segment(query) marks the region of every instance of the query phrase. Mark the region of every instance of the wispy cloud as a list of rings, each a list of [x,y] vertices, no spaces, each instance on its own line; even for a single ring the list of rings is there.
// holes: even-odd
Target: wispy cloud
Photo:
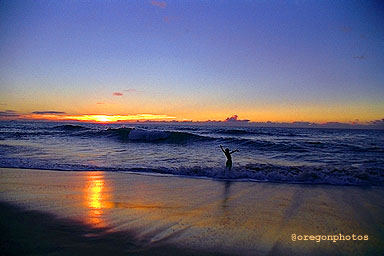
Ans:
[[[3,111],[0,111],[0,118],[12,118],[21,116],[15,111],[13,110],[7,110]]]
[[[156,6],[161,8],[165,8],[167,4],[165,1],[160,1],[152,0],[151,3],[151,5]]]
[[[368,123],[371,125],[380,127],[384,128],[384,118],[380,120],[374,120]]]
[[[66,114],[65,112],[57,111],[35,111],[31,113],[36,114],[44,115],[49,114],[61,115]]]
[[[363,60],[367,58],[365,55],[361,55],[359,56],[355,56],[352,58],[356,59]]]
[[[109,102],[97,102],[96,105],[114,105],[117,103]]]
[[[135,93],[139,92],[139,91],[133,88],[131,88],[123,90],[124,92],[131,93]]]
[[[116,92],[113,93],[113,96],[122,96],[125,94],[123,93],[124,92],[128,93],[136,93],[141,92],[133,88],[129,88],[124,90],[123,89],[123,92]]]

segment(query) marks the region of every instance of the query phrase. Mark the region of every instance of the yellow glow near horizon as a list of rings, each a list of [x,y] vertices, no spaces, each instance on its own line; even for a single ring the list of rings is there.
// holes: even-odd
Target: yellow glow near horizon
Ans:
[[[166,115],[154,114],[149,114],[127,115],[71,115],[49,114],[33,114],[29,115],[25,115],[21,118],[40,120],[52,120],[59,121],[70,120],[77,121],[96,122],[105,123],[123,121],[151,120],[156,120],[158,121],[175,119],[176,117]]]
[[[318,123],[333,122],[354,123],[352,122],[367,123],[374,120],[380,120],[383,118],[384,106],[381,102],[367,102],[363,103],[343,102],[336,104],[330,102],[326,105],[318,103],[295,104],[291,103],[264,103],[260,105],[251,106],[245,102],[243,106],[237,106],[231,103],[223,105],[219,103],[215,104],[206,104],[202,107],[198,105],[193,105],[193,107],[187,102],[188,107],[181,104],[167,104],[163,102],[159,105],[144,105],[140,111],[147,114],[139,114],[137,109],[131,109],[127,106],[118,104],[114,105],[112,109],[105,107],[102,109],[93,108],[90,104],[72,109],[68,106],[59,108],[62,113],[35,113],[31,113],[32,110],[39,109],[57,109],[48,106],[31,108],[26,106],[19,109],[15,106],[9,106],[10,109],[18,109],[14,111],[9,111],[9,116],[4,108],[4,114],[0,116],[0,120],[35,120],[58,121],[75,121],[104,123],[146,121],[198,121],[203,122],[209,120],[223,121],[228,117],[234,115],[238,115],[239,119],[248,119],[252,122],[293,122],[297,121]],[[150,114],[153,112],[157,114]]]

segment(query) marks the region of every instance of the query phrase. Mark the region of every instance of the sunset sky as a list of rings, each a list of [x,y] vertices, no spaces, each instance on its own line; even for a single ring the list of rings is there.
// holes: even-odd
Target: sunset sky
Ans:
[[[196,121],[221,120],[236,114],[239,118],[260,122],[268,121],[281,122],[303,121],[316,122],[364,122],[384,118],[384,5],[379,1],[323,1],[307,0],[285,1],[218,1],[146,1],[101,0],[91,1],[69,0],[58,1],[48,0],[0,1],[0,113],[41,119],[48,114],[53,118],[89,115],[119,115],[120,119],[192,120]]]

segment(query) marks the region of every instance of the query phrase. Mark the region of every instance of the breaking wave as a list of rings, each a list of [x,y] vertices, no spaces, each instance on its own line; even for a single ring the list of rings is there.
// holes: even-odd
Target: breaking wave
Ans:
[[[384,185],[384,157],[383,131],[307,129],[208,126],[151,125],[143,124],[132,124],[132,127],[100,124],[14,122],[16,123],[2,123],[0,129],[0,167],[81,171],[91,171],[96,170],[129,172],[162,175],[177,175],[215,179],[246,180],[269,182],[351,185]],[[223,166],[225,158],[218,145],[241,151],[233,156],[235,165],[229,176],[224,174]]]
[[[270,132],[262,132],[248,131],[240,129],[216,129],[213,134],[197,134],[192,128],[187,131],[173,131],[152,129],[132,128],[125,127],[97,129],[80,125],[66,124],[43,129],[30,130],[28,129],[12,131],[0,132],[0,139],[2,140],[10,138],[15,139],[26,139],[35,137],[54,136],[71,136],[93,138],[91,139],[107,138],[114,139],[120,142],[129,143],[141,142],[142,143],[173,143],[177,144],[182,143],[209,142],[216,142],[220,144],[229,144],[239,146],[261,149],[265,151],[274,151],[283,153],[290,152],[304,153],[323,149],[327,150],[334,149],[339,151],[360,152],[373,152],[380,153],[384,152],[384,148],[372,143],[367,148],[367,145],[355,145],[344,142],[338,143],[331,141],[323,142],[312,139],[301,140],[287,139],[266,139],[262,137],[253,137],[241,136],[245,134],[274,134]],[[288,132],[276,131],[276,134],[284,134],[284,136],[290,136]],[[214,134],[230,134],[233,136],[215,136]]]
[[[186,132],[155,130],[149,130],[134,128],[128,128],[124,127],[120,128],[94,129],[78,125],[61,125],[53,127],[53,129],[46,129],[34,131],[35,130],[30,131],[0,132],[0,135],[3,139],[8,138],[16,138],[23,139],[27,137],[56,135],[69,136],[81,136],[90,138],[94,137],[95,138],[101,137],[108,138],[114,138],[126,142],[159,142],[178,143],[192,141],[210,141],[215,139],[208,136],[204,136]]]
[[[33,161],[28,161],[24,159],[10,158],[4,158],[0,160],[0,167],[14,168],[37,169],[65,171],[103,171],[122,172],[144,174],[150,175],[156,174],[182,176],[215,179],[222,180],[220,179],[239,181],[272,182],[289,183],[312,184],[347,185],[356,185],[360,186],[375,185],[380,186],[384,185],[384,170],[377,168],[364,168],[357,166],[341,166],[337,167],[333,166],[286,166],[270,164],[250,164],[243,166],[237,166],[232,169],[230,173],[226,173],[223,167],[207,167],[201,166],[170,168],[165,167],[153,168],[136,167],[131,168],[98,166],[91,165],[71,164],[60,164],[47,160],[42,159]]]

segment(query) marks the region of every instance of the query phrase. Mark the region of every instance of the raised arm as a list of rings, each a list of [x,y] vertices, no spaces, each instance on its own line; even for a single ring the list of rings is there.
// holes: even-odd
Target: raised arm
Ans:
[[[224,154],[225,152],[222,146],[220,144],[220,147],[223,152]]]
[[[239,150],[237,149],[232,151],[231,150],[230,154],[237,152],[239,152]]]

